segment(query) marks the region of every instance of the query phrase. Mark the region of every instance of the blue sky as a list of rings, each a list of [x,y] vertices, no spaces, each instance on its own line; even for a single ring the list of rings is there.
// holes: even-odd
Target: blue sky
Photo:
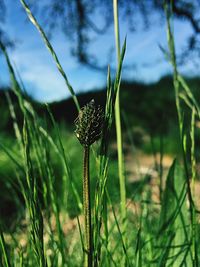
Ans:
[[[5,30],[15,42],[15,49],[9,50],[9,55],[29,94],[36,99],[43,102],[56,101],[68,97],[69,93],[63,80],[56,68],[52,58],[43,43],[37,31],[27,18],[19,0],[6,0],[7,9]],[[166,48],[166,35],[165,24],[158,21],[154,27],[147,31],[139,31],[132,34],[127,29],[127,25],[120,19],[121,42],[127,34],[127,49],[125,57],[125,65],[133,65],[137,66],[123,71],[123,78],[145,82],[145,83],[157,81],[162,76],[170,72],[171,68],[168,62],[166,62],[159,48],[159,43]],[[106,73],[95,71],[88,68],[77,63],[77,60],[71,56],[69,40],[67,40],[61,31],[55,31],[51,42],[59,58],[71,84],[76,92],[81,92],[104,86],[106,82]],[[113,29],[111,26],[105,35],[95,40],[91,47],[91,53],[95,54],[99,61],[114,66],[116,60],[114,53],[110,63],[108,60],[107,53],[111,46],[114,46],[114,34]],[[177,52],[180,52],[186,39],[192,30],[189,24],[184,22],[174,21],[174,28]],[[6,64],[2,56],[0,56],[0,85],[9,85],[9,78]],[[195,69],[192,63],[189,61],[187,65],[181,66],[180,71],[187,74],[192,75],[198,74],[199,70]],[[97,19],[101,20],[100,15]]]

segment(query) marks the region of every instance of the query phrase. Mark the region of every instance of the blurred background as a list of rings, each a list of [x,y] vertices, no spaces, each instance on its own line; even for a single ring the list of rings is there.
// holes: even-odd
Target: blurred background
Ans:
[[[116,64],[112,1],[88,0],[67,1],[55,0],[46,0],[42,1],[28,1],[34,14],[47,34],[76,93],[105,87],[108,63],[114,70]],[[0,40],[8,45],[11,59],[22,79],[28,93],[33,99],[44,102],[49,102],[60,100],[69,97],[68,91],[38,33],[29,20],[19,1],[1,0],[0,5]],[[163,1],[156,0],[146,1],[129,0],[127,1],[119,1],[119,12],[120,38],[122,43],[127,35],[127,47],[122,78],[127,81],[135,81],[147,84],[159,81],[162,77],[171,73],[171,68],[165,57],[161,48],[167,49],[166,23],[162,3]],[[200,1],[182,1],[174,1],[173,7],[174,15],[174,31],[178,61],[181,73],[191,77],[199,74],[199,55],[200,49],[199,44],[200,26],[198,10]],[[9,76],[4,60],[0,57],[0,84],[1,88],[9,86]]]
[[[161,0],[146,1],[128,0],[119,2],[119,13],[120,35],[121,45],[127,36],[127,48],[125,56],[120,97],[126,175],[128,198],[132,195],[136,187],[131,185],[140,181],[141,175],[157,176],[161,152],[163,156],[163,171],[168,169],[175,155],[179,156],[178,139],[178,127],[172,78],[172,69],[168,60],[166,25],[165,17]],[[82,106],[93,98],[104,107],[107,70],[108,63],[111,67],[111,73],[114,78],[116,62],[112,1],[104,0],[55,0],[33,1],[29,0],[29,4],[33,13],[44,30],[53,46],[72,86]],[[79,192],[81,196],[81,186],[79,182],[81,176],[82,160],[76,157],[81,153],[81,148],[73,134],[74,128],[73,122],[77,115],[76,109],[66,86],[36,29],[29,20],[19,1],[7,0],[0,0],[0,40],[6,47],[18,78],[24,89],[24,93],[35,109],[49,132],[54,136],[54,132],[49,124],[47,111],[43,103],[47,102],[59,126],[64,146],[70,157],[75,178],[80,185]],[[200,66],[199,62],[200,52],[199,40],[200,36],[200,1],[180,1],[173,1],[174,23],[174,32],[178,66],[179,70],[185,77],[192,89],[196,99],[200,98],[200,80],[199,76]],[[12,186],[16,177],[13,164],[1,146],[0,151],[0,191],[1,197],[0,210],[1,218],[11,228],[15,226],[13,219],[20,217],[21,206],[20,193],[14,191]],[[0,142],[17,155],[18,150],[11,117],[6,95],[10,88],[10,77],[4,57],[0,52]],[[110,174],[113,178],[108,180],[112,189],[112,196],[114,201],[119,201],[117,171],[117,156],[115,130],[113,127],[110,153],[111,161]],[[17,102],[16,96],[11,92],[9,93],[20,125],[23,121]],[[62,175],[60,169],[58,160],[54,157],[53,164],[58,176]],[[70,216],[75,216],[77,211],[72,204],[68,207]],[[200,122],[196,121],[197,136],[199,132]],[[186,122],[189,116],[186,108],[185,114]],[[196,150],[197,158],[200,157],[200,151]],[[197,146],[199,142],[197,137]]]

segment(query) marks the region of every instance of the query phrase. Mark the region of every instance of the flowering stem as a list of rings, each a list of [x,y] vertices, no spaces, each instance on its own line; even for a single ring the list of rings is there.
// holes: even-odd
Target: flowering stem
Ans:
[[[91,210],[90,191],[90,186],[89,167],[89,160],[90,146],[84,146],[84,155],[83,180],[83,203],[84,213],[85,241],[84,253],[85,255],[85,262],[84,266],[87,267],[92,267],[92,257],[93,253],[92,248],[92,234],[91,215]]]
[[[100,106],[95,106],[94,100],[92,100],[87,104],[80,110],[77,118],[75,121],[76,130],[75,131],[76,136],[80,142],[84,149],[84,157],[83,162],[84,160],[83,173],[83,200],[84,222],[84,230],[85,234],[84,245],[84,267],[93,267],[93,245],[92,238],[91,212],[90,187],[89,166],[89,161],[90,145],[99,139],[102,133],[103,125],[103,112]]]
[[[126,230],[126,184],[125,180],[124,159],[123,151],[122,136],[121,121],[120,102],[120,82],[119,82],[117,94],[116,98],[115,111],[115,123],[116,127],[117,143],[118,163],[119,184],[120,186],[120,199],[121,213],[123,225],[123,235],[125,234]],[[117,59],[119,65],[120,63],[120,32],[119,28],[118,9],[118,0],[113,0],[114,26],[115,33],[116,49]]]

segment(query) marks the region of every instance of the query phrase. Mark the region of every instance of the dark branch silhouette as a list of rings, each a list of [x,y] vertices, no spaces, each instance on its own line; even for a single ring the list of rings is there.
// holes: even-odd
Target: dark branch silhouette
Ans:
[[[81,63],[89,67],[99,70],[107,70],[107,64],[106,59],[103,65],[100,65],[96,58],[91,52],[91,46],[93,39],[106,33],[113,23],[113,12],[112,1],[108,0],[50,0],[46,1],[32,1],[31,10],[38,15],[50,37],[54,34],[54,30],[60,27],[70,42],[71,46],[71,52],[77,59]],[[127,30],[133,31],[142,30],[138,28],[138,14],[142,17],[144,29],[155,26],[154,25],[151,19],[153,14],[161,14],[161,19],[164,19],[163,6],[163,0],[139,0],[118,0],[120,19],[127,23]],[[200,15],[199,17],[200,4],[200,0],[174,0],[172,3],[172,9],[175,17],[181,20],[185,20],[192,26],[193,32],[188,39],[187,45],[184,44],[181,56],[183,60],[192,54],[199,55],[200,51],[199,39],[200,33]],[[5,0],[0,0],[0,40],[5,44],[10,43],[10,40],[4,31],[2,26],[5,18],[5,10],[6,12]],[[105,47],[110,47],[110,44],[105,44]],[[165,0],[170,4],[171,0]]]

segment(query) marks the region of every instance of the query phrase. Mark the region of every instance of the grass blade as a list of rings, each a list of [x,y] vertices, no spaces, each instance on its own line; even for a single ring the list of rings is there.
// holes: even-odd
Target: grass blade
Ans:
[[[24,0],[20,0],[21,3],[23,7],[26,12],[28,17],[32,23],[37,29],[41,36],[46,46],[53,58],[60,73],[64,79],[69,91],[70,92],[76,106],[77,110],[80,110],[80,106],[79,105],[78,100],[72,87],[66,75],[56,54],[54,50],[45,33],[42,28],[39,24],[35,17],[32,13],[28,5]]]

